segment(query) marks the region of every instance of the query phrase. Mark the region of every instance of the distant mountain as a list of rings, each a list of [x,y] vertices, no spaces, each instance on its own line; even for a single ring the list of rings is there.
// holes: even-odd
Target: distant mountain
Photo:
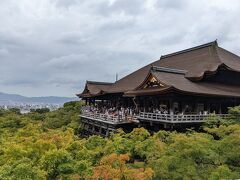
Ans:
[[[0,92],[0,105],[4,105],[16,103],[30,103],[35,104],[33,103],[52,104],[62,104],[66,102],[72,101],[76,101],[79,99],[76,97],[77,98],[73,97],[72,98],[66,97],[49,96],[43,97],[28,97],[16,94],[9,94]]]

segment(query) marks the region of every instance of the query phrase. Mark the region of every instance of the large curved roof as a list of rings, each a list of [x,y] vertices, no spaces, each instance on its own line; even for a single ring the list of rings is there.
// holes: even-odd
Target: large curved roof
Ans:
[[[185,77],[194,80],[199,80],[203,77],[205,73],[214,72],[219,68],[217,67],[224,65],[229,68],[236,71],[240,71],[240,57],[224,49],[219,47],[216,41],[214,41],[203,45],[181,51],[163,56],[158,60],[138,70],[114,83],[109,91],[110,92],[123,92],[135,89],[145,78],[149,71],[152,66],[157,66],[185,70],[187,71]]]
[[[166,68],[179,69],[186,71],[184,77],[192,81],[199,81],[203,78],[205,74],[214,74],[220,67],[224,67],[231,70],[240,72],[240,57],[218,46],[217,41],[212,42],[195,47],[163,56],[158,60],[145,66],[134,72],[117,81],[109,86],[104,91],[104,93],[123,93],[129,91],[135,90],[145,79],[151,69],[152,66],[157,66]]]

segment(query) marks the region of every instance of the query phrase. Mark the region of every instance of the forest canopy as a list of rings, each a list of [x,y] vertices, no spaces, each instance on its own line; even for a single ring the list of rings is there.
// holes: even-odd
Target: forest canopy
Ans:
[[[63,108],[50,112],[46,109],[38,110],[33,110],[27,114],[20,114],[18,110],[14,109],[10,110],[0,110],[0,179],[76,179],[123,179],[125,180],[144,179],[148,180],[153,179],[207,179],[215,180],[222,179],[235,179],[240,178],[240,107],[229,108],[230,119],[222,119],[214,115],[207,119],[201,130],[196,131],[191,128],[185,132],[167,131],[162,130],[153,134],[149,133],[146,129],[142,128],[135,129],[130,133],[125,133],[121,130],[107,138],[96,136],[91,136],[87,138],[82,138],[78,135],[80,130],[78,129],[80,121],[79,117],[81,102],[70,102],[65,104]]]

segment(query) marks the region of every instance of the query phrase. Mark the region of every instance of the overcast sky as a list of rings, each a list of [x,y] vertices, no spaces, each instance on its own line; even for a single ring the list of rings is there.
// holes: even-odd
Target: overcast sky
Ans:
[[[28,96],[42,96],[47,95],[72,96],[81,91],[86,80],[107,81],[115,81],[116,72],[121,77],[157,59],[162,55],[218,39],[219,45],[235,53],[240,55],[240,0],[234,0],[162,0],[0,0],[0,92],[16,93]]]

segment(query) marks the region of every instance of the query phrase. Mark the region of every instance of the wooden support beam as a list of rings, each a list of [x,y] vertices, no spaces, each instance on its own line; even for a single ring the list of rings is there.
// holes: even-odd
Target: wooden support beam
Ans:
[[[106,131],[106,135],[108,138],[109,134],[109,129],[107,129]]]
[[[153,126],[153,121],[150,121],[150,126]]]

